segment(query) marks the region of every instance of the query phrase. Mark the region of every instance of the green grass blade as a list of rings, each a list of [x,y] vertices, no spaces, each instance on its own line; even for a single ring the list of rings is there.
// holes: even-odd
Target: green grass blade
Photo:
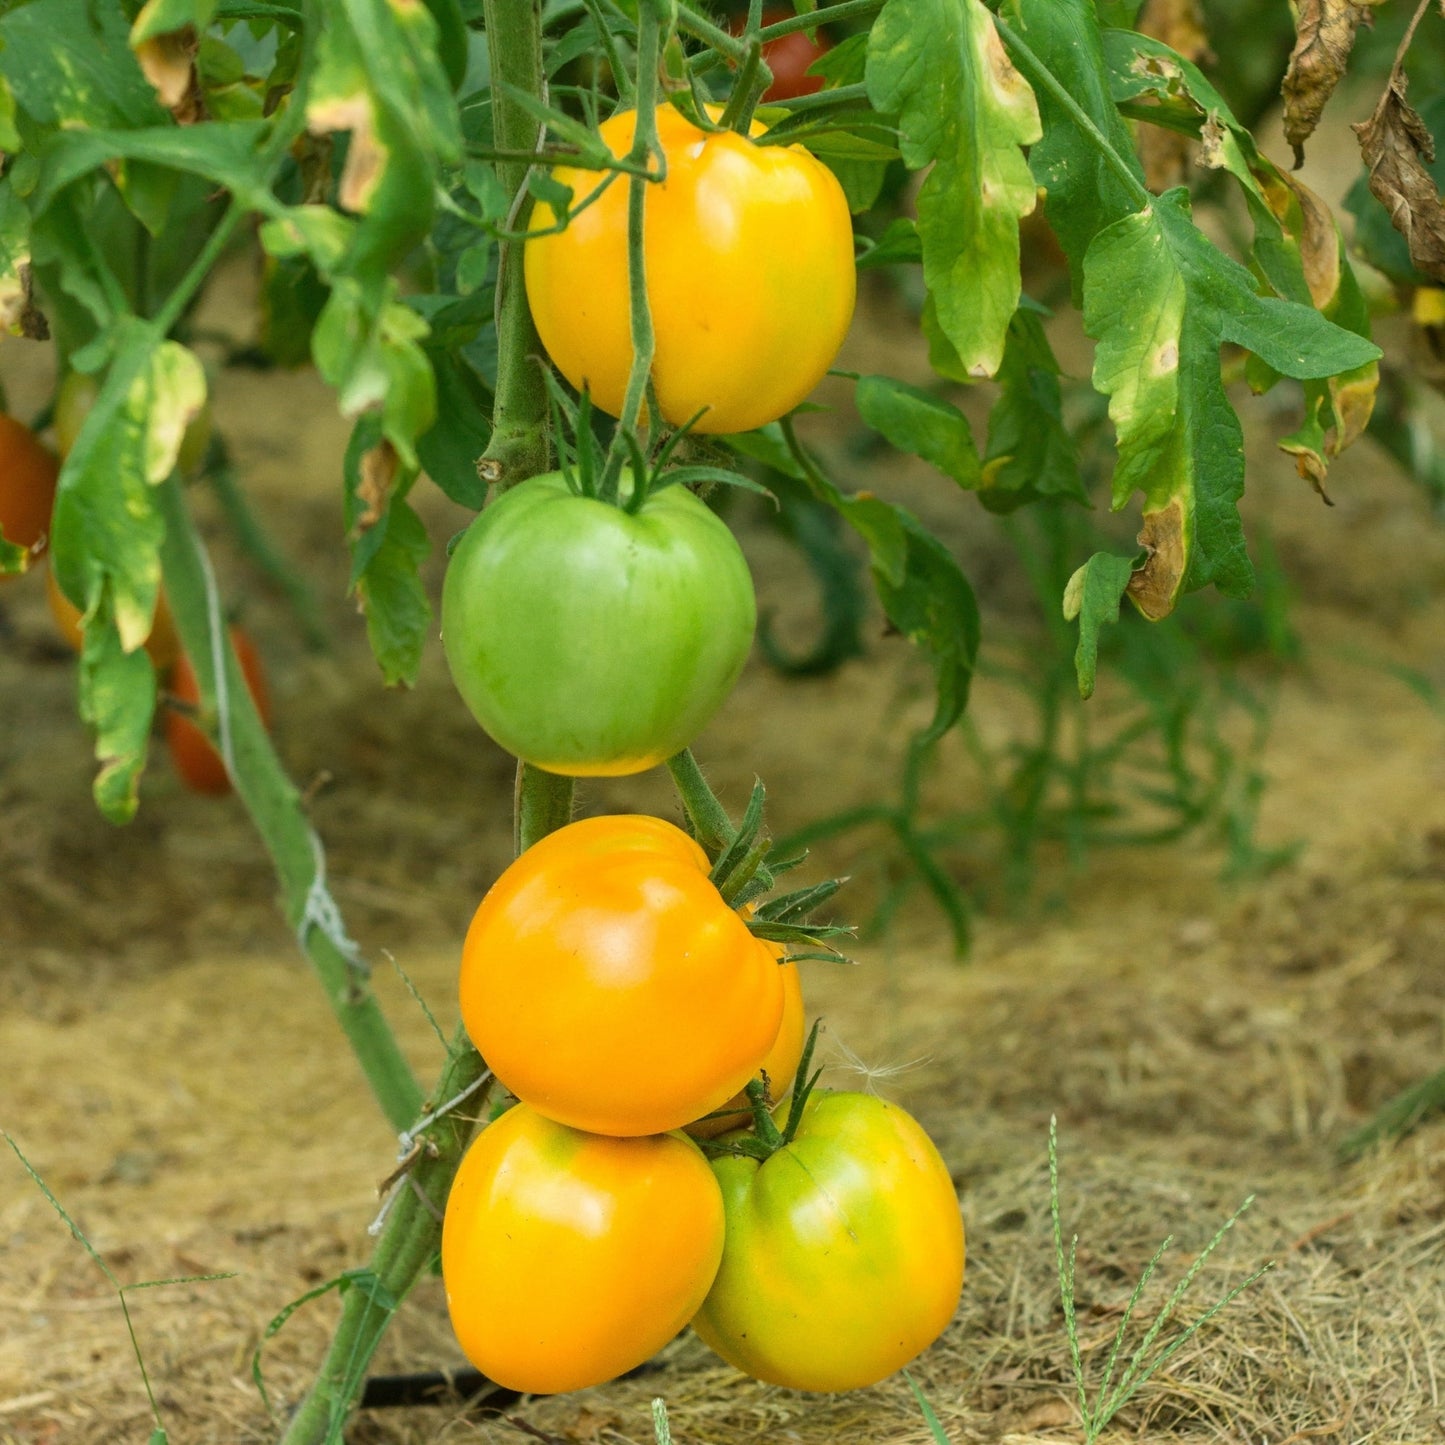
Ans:
[[[926,1424],[936,1445],[951,1445],[933,1408],[921,1389],[910,1373],[905,1369],[903,1374],[918,1404]]]

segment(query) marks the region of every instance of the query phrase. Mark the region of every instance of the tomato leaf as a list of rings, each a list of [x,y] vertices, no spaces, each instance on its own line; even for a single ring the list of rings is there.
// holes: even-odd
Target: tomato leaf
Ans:
[[[898,114],[902,157],[911,170],[930,169],[917,197],[918,229],[922,243],[924,278],[943,330],[972,377],[992,376],[1001,362],[1007,327],[1020,295],[1018,221],[1036,206],[1036,186],[1021,148],[1040,140],[1039,113],[1032,93],[1005,55],[990,13],[981,0],[887,0],[871,31],[866,76],[870,99],[878,111]]]
[[[477,512],[486,501],[487,485],[478,475],[476,465],[491,437],[487,418],[492,397],[473,367],[462,355],[426,349],[435,378],[437,393],[436,420],[417,440],[417,452],[422,468],[450,499]]]
[[[374,416],[363,418],[353,430],[344,464],[349,544],[352,549],[351,586],[366,619],[368,638],[387,686],[413,686],[433,614],[419,575],[420,565],[430,553],[430,542],[423,524],[406,499],[417,473],[398,458]]]
[[[981,480],[981,467],[967,417],[948,400],[893,378],[877,375],[860,377],[855,389],[855,401],[862,420],[900,451],[910,452],[925,460],[966,489],[978,488]]]
[[[1379,349],[1302,304],[1258,295],[1250,272],[1218,250],[1192,223],[1187,193],[1181,187],[1156,199],[1149,209],[1129,215],[1098,234],[1085,257],[1085,327],[1097,340],[1093,384],[1110,398],[1110,414],[1118,434],[1118,459],[1113,482],[1113,506],[1121,509],[1137,489],[1145,495],[1141,542],[1151,554],[1130,592],[1136,604],[1152,620],[1169,614],[1180,592],[1212,583],[1231,597],[1247,595],[1253,578],[1236,505],[1245,485],[1242,433],[1221,381],[1218,350],[1224,340],[1242,345],[1281,373],[1303,379],[1335,376],[1378,359]]]
[[[139,778],[144,765],[157,694],[154,666],[144,648],[128,653],[122,650],[119,634],[111,622],[107,597],[94,611],[85,632],[79,671],[80,716],[95,731],[95,755],[101,766],[93,784],[93,796],[102,815],[115,824],[129,821],[137,811]]]
[[[1001,391],[990,413],[987,444],[978,490],[981,503],[992,512],[1006,512],[1043,497],[1063,497],[1088,506],[1088,495],[1081,476],[1074,441],[1063,420],[1058,367],[1037,311],[1021,307],[1011,323],[1003,361],[996,379]]]
[[[1099,635],[1101,626],[1118,622],[1121,602],[1134,576],[1136,562],[1131,558],[1098,552],[1075,572],[1066,587],[1063,600],[1063,614],[1066,620],[1078,620],[1080,632],[1075,655],[1075,667],[1081,696],[1087,700],[1095,689]]]
[[[875,583],[884,609],[893,625],[930,655],[935,673],[937,700],[934,716],[921,741],[928,742],[940,736],[963,714],[975,668],[980,636],[980,617],[972,589],[951,553],[906,511],[897,507],[896,512],[906,535],[907,555],[902,581],[895,584],[875,570]]]
[[[890,221],[883,234],[871,248],[860,255],[857,266],[860,270],[902,263],[918,263],[922,261],[922,247],[916,224],[911,218],[898,217]]]

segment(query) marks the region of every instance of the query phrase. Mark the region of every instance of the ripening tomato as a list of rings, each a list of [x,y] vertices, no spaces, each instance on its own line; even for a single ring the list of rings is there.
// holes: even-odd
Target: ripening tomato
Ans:
[[[718,1186],[697,1146],[677,1133],[626,1139],[587,1134],[550,1120],[521,1103],[486,1126],[459,1166],[447,1203],[442,1236],[442,1270],[451,1320],[462,1350],[487,1377],[511,1389],[532,1393],[556,1393],[602,1383],[642,1363],[685,1327],[714,1279],[723,1245],[723,1215]]]
[[[701,1339],[731,1364],[765,1382],[812,1391],[843,1391],[875,1383],[907,1364],[945,1329],[957,1306],[964,1270],[964,1231],[950,1174],[922,1127],[903,1110],[868,1094],[815,1093],[806,1104],[796,1137],[763,1162],[741,1155],[720,1156],[711,1164],[723,1190],[727,1239],[718,1276],[693,1324]]]
[[[158,673],[165,675],[180,657],[181,649],[170,608],[163,591],[158,594],[151,632],[144,644]],[[78,654],[83,648],[84,636],[82,623],[83,613],[62,591],[52,567],[47,567],[46,589],[48,605],[62,639]]]
[[[622,775],[653,767],[689,744],[726,698],[747,659],[755,622],[755,595],[746,562],[728,527],[695,496],[677,484],[650,494],[637,514],[572,492],[560,472],[522,481],[479,514],[456,547],[447,569],[442,602],[442,640],[455,685],[482,727],[505,749],[545,770],[573,776]]]
[[[758,1074],[766,1073],[771,1098],[775,1103],[786,1096],[794,1080],[806,1041],[806,1019],[798,965],[782,961],[784,949],[776,945],[770,945],[775,957],[779,959],[784,995],[783,1015],[777,1036],[767,1056],[759,1067]],[[728,1112],[715,1112],[713,1117],[696,1120],[686,1126],[686,1132],[694,1138],[711,1139],[729,1131],[747,1127],[751,1119],[751,1104],[743,1090],[721,1107]]]
[[[8,415],[0,414],[0,535],[7,542],[22,548],[27,552],[26,566],[46,551],[59,465],[57,458],[23,423]],[[15,573],[0,573],[0,582]]]
[[[220,796],[228,793],[232,786],[222,758],[200,727],[188,717],[174,709],[167,709],[164,718],[164,736],[176,771],[189,788],[198,793]],[[248,634],[238,626],[230,628],[230,638],[249,691],[263,723],[270,726],[270,699],[260,655]],[[180,653],[170,679],[169,690],[177,700],[195,706],[201,701],[197,677],[188,657]]]
[[[773,76],[772,82],[762,96],[763,103],[814,94],[824,88],[824,76],[808,74],[809,69],[819,56],[831,49],[831,43],[820,29],[811,33],[801,29],[763,43],[762,56]],[[795,11],[788,9],[765,9],[761,23],[765,27],[795,18]],[[741,17],[729,27],[732,33],[741,34],[745,27]]]
[[[644,253],[647,290],[656,341],[653,379],[661,413],[676,426],[703,410],[696,431],[734,434],[774,421],[805,399],[832,363],[851,323],[857,284],[848,201],[832,171],[798,145],[760,146],[732,131],[704,133],[669,105],[657,109],[658,135],[668,168],[665,182],[648,185],[645,203]],[[620,413],[632,360],[627,255],[628,178],[621,175],[593,202],[573,216],[564,231],[528,241],[524,261],[527,295],[539,335],[552,361],[574,387],[587,387],[595,404],[612,415]],[[599,133],[615,156],[625,156],[632,143],[636,113],[628,111],[604,121]],[[597,173],[561,167],[552,173],[580,201],[598,185]],[[532,212],[532,231],[553,226],[556,213],[540,202]]]
[[[465,939],[460,974],[461,1016],[471,1038],[499,1080],[518,1097],[557,1121],[604,1135],[644,1135],[678,1128],[723,1105],[751,1078],[779,1034],[784,986],[772,949],[754,936],[709,880],[707,855],[681,830],[653,816],[625,815],[588,818],[550,833],[514,861],[482,900]]]

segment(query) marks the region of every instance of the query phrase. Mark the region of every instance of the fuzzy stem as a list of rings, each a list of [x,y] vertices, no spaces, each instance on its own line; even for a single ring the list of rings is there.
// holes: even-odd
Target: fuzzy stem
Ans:
[[[707,783],[690,749],[685,749],[667,760],[667,764],[687,816],[699,841],[706,851],[717,852],[728,846],[735,838],[737,830],[730,817]]]

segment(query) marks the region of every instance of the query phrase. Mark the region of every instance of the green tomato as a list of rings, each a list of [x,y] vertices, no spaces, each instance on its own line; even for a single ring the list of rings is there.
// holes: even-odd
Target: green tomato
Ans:
[[[827,1092],[810,1098],[795,1137],[765,1161],[731,1154],[712,1161],[723,1194],[726,1226],[723,1260],[713,1286],[692,1325],[700,1337],[725,1360],[761,1381],[797,1389],[836,1392],[873,1384],[901,1368],[937,1338],[953,1317],[962,1284],[966,1248],[958,1202],[948,1170],[922,1127],[903,1110],[868,1094]]]
[[[541,769],[570,776],[619,776],[650,768],[689,745],[728,695],[748,657],[755,621],[755,597],[746,562],[728,527],[695,496],[677,484],[650,495],[637,514],[572,492],[561,473],[550,473],[519,483],[477,516],[452,554],[444,584],[442,614],[443,644],[455,684],[482,727],[500,746]]]

